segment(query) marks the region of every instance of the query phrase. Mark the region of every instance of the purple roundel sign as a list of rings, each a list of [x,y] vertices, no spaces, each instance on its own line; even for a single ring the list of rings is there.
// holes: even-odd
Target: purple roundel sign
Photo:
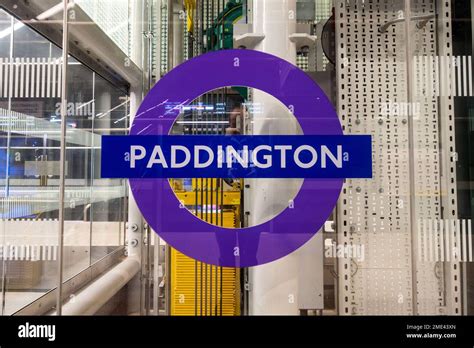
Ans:
[[[131,178],[130,184],[133,195],[144,217],[153,229],[171,246],[190,257],[209,264],[228,267],[247,267],[267,263],[286,256],[306,243],[321,227],[334,209],[343,184],[343,179],[305,179],[299,192],[293,201],[292,209],[288,208],[268,222],[253,227],[232,229],[215,226],[201,220],[181,205],[174,193],[167,178]],[[251,50],[225,50],[205,54],[192,59],[175,68],[162,78],[148,94],[141,105],[133,122],[130,135],[168,135],[183,106],[209,91],[228,86],[241,86],[259,89],[273,96],[293,111],[305,135],[343,135],[341,125],[333,106],[318,85],[303,71],[286,61],[275,56]]]

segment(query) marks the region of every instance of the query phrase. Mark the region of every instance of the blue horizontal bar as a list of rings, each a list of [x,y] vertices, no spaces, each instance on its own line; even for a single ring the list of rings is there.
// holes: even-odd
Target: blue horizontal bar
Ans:
[[[106,178],[372,178],[372,155],[371,136],[365,135],[332,136],[326,135],[261,135],[255,136],[231,135],[196,135],[192,136],[180,135],[148,136],[102,136],[101,177]],[[171,161],[174,153],[175,161]]]

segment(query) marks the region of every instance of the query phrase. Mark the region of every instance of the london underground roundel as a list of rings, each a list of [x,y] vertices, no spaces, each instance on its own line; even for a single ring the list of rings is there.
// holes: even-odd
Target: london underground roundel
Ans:
[[[129,136],[102,136],[102,178],[129,178],[131,190],[141,212],[148,223],[171,246],[188,256],[206,263],[228,267],[247,267],[267,263],[286,256],[303,245],[320,229],[335,207],[345,178],[370,178],[372,173],[370,136],[344,136],[337,114],[322,90],[306,73],[283,59],[253,50],[224,50],[198,56],[178,66],[163,77],[146,96],[135,116]],[[304,178],[303,183],[291,206],[269,221],[256,226],[244,228],[225,228],[209,224],[191,213],[179,202],[167,178],[203,178]],[[272,95],[291,110],[302,128],[303,135],[285,136],[244,135],[240,136],[184,136],[168,135],[183,107],[207,92],[227,86],[240,86],[258,89]]]

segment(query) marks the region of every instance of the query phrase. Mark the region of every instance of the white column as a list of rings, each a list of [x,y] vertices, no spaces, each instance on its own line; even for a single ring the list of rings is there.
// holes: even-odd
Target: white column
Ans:
[[[249,315],[266,315],[271,314],[294,315],[299,314],[298,296],[298,285],[305,286],[298,278],[301,268],[307,264],[309,258],[301,256],[310,254],[319,255],[319,260],[313,260],[312,266],[317,262],[322,269],[322,253],[313,252],[314,243],[311,243],[282,259],[265,265],[254,267],[249,270],[250,285],[249,302]],[[256,50],[272,54],[295,64],[296,60],[296,47],[288,37],[296,31],[296,0],[253,0],[253,33],[263,33],[266,37],[255,46]],[[256,179],[246,181],[251,187],[246,193],[247,197],[245,210],[249,211],[249,225],[256,225],[264,222],[287,207],[290,201],[297,193],[303,180],[281,179]],[[273,97],[261,91],[254,90],[253,98],[255,103],[260,103],[262,112],[254,115],[253,134],[269,134],[278,135],[301,134],[301,130],[297,121],[283,105]],[[305,265],[300,265],[303,259]]]
[[[296,28],[296,0],[253,0],[253,33],[261,33],[265,35],[265,39],[259,42],[255,47],[256,50],[272,54],[284,59],[292,63],[296,63],[296,55],[295,44],[289,40],[289,36],[295,32]]]

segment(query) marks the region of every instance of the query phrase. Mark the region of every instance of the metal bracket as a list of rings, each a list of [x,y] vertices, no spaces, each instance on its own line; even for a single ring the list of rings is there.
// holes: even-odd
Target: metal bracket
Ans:
[[[302,48],[303,47],[311,47],[315,45],[316,43],[317,38],[316,36],[305,33],[294,33],[289,36],[290,41],[296,44],[296,49],[298,50]]]
[[[240,48],[241,47],[249,48],[250,49],[254,47],[265,38],[264,34],[247,33],[234,37],[234,47]]]
[[[155,33],[152,31],[143,31],[142,33],[145,38],[150,39],[155,37]]]
[[[329,233],[335,232],[335,230],[336,226],[335,221],[331,221],[329,220],[325,222],[324,227],[324,232],[331,232]]]

